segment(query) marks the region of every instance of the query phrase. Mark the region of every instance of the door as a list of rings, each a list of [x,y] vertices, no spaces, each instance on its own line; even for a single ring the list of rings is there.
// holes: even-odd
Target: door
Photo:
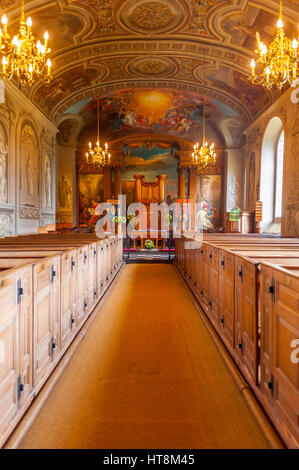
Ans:
[[[17,289],[22,289],[17,292],[19,307],[19,385],[19,406],[26,402],[32,391],[33,387],[33,375],[32,371],[33,359],[33,339],[32,335],[33,329],[33,299],[32,295],[33,283],[33,272],[32,265],[21,270],[19,276]]]
[[[234,309],[235,300],[234,289],[234,276],[235,272],[234,263],[234,255],[223,250],[219,250],[219,305],[220,331],[224,341],[231,347],[234,348],[235,344],[235,320]]]
[[[274,386],[274,401],[276,410],[287,427],[299,442],[299,370],[298,353],[294,355],[294,343],[298,351],[299,329],[299,279],[291,276],[286,273],[273,269],[273,276],[275,288],[273,306],[273,364]]]
[[[18,317],[17,286],[18,278],[16,271],[9,274],[0,276],[0,303],[6,307],[2,309],[0,319],[0,435],[3,435],[8,427],[17,411],[18,403],[18,386],[19,364],[19,321]]]
[[[61,260],[61,349],[63,349],[69,342],[76,328],[77,324],[76,299],[76,292],[75,285],[76,281],[75,277],[76,263],[76,252],[74,251],[62,255]]]
[[[58,256],[40,262],[34,265],[34,384],[38,389],[51,371],[52,367],[52,361],[60,354],[60,257]]]
[[[263,392],[271,401],[274,393],[273,374],[272,368],[273,346],[273,321],[272,317],[273,313],[273,305],[274,295],[273,286],[274,288],[273,279],[273,273],[272,268],[261,265],[260,282],[260,360],[261,374],[260,381],[260,385]]]
[[[219,326],[219,317],[218,319],[219,311],[218,305],[219,299],[218,297],[219,293],[218,262],[218,248],[210,247],[209,249],[208,272],[208,293],[209,291],[208,298],[209,316],[215,328],[218,330]]]

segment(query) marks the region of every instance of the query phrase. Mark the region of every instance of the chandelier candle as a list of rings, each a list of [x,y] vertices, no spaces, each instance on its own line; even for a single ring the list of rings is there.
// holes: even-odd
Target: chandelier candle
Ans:
[[[2,66],[2,70],[0,70],[0,74],[4,80],[11,80],[14,76],[20,80],[22,86],[31,87],[35,81],[40,80],[50,81],[51,77],[51,61],[48,55],[51,51],[48,47],[49,33],[45,32],[43,40],[43,44],[39,39],[35,44],[35,39],[32,33],[32,20],[30,16],[25,20],[24,4],[24,0],[21,0],[21,15],[19,31],[17,35],[16,34],[11,42],[7,29],[8,18],[4,14],[1,19],[2,27],[2,31],[0,28],[0,47],[2,58],[1,62]]]
[[[255,52],[258,56],[257,63],[253,58],[251,61],[251,83],[264,85],[268,89],[274,86],[281,89],[285,84],[295,82],[298,77],[298,62],[297,55],[298,43],[297,39],[290,40],[286,36],[284,31],[282,9],[282,0],[280,2],[280,15],[277,24],[278,31],[275,38],[268,48],[260,39],[260,34],[256,32],[257,42],[257,48]]]

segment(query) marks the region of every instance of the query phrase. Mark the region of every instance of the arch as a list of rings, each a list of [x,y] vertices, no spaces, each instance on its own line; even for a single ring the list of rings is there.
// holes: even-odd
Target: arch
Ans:
[[[261,160],[261,175],[260,198],[263,203],[263,220],[261,224],[261,232],[269,231],[280,232],[280,222],[279,220],[276,227],[271,227],[275,220],[275,194],[276,172],[276,165],[277,147],[280,136],[284,129],[282,120],[277,115],[269,121],[263,138]]]

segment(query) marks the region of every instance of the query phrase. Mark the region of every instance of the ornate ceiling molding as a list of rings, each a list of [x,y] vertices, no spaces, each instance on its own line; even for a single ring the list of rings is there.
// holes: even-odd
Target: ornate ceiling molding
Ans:
[[[26,0],[25,11],[33,17],[34,30],[39,34],[45,29],[49,29],[51,41],[54,81],[49,87],[39,84],[30,91],[29,97],[44,113],[58,119],[58,109],[63,111],[65,103],[78,99],[90,91],[100,79],[103,83],[103,90],[114,89],[129,85],[135,76],[138,87],[146,86],[146,80],[151,80],[151,86],[159,86],[168,79],[169,86],[196,91],[205,85],[209,94],[213,88],[218,100],[228,103],[241,114],[243,119],[247,121],[259,114],[279,96],[268,92],[255,94],[246,82],[246,76],[250,74],[249,62],[252,56],[254,33],[259,29],[265,36],[265,42],[272,34],[272,27],[277,19],[279,0],[137,0],[44,0]],[[299,20],[299,0],[284,0],[284,13],[287,29],[293,34]],[[19,0],[0,0],[0,6],[7,15],[13,27],[19,19]],[[203,77],[202,62],[204,51],[210,64],[209,69],[210,74]]]

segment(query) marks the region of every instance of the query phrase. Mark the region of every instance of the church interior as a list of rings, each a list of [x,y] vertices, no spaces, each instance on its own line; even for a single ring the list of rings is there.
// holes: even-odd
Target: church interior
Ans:
[[[299,449],[299,52],[299,0],[0,0],[0,449]]]

